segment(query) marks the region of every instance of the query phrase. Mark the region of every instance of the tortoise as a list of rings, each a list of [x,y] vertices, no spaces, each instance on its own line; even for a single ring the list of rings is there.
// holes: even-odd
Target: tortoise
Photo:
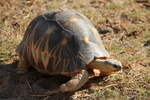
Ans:
[[[112,74],[112,73],[120,70],[122,66],[120,61],[112,59],[108,59],[109,55],[104,46],[101,40],[98,32],[94,26],[87,17],[73,10],[67,9],[54,9],[43,13],[34,18],[28,26],[21,42],[16,48],[16,52],[20,59],[18,64],[17,71],[18,74],[23,74],[28,72],[29,65],[33,66],[35,69],[41,73],[47,74],[55,76],[56,75],[61,75],[71,77],[69,81],[65,83],[60,85],[59,91],[64,92],[74,91],[82,87],[88,80],[91,74],[93,76],[93,69],[96,69],[100,71],[100,75],[103,76]]]

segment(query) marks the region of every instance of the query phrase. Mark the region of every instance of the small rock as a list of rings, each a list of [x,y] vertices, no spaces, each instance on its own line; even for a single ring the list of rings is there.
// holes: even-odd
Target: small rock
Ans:
[[[103,29],[100,29],[100,34],[113,33],[113,29],[111,28],[107,28]]]
[[[145,42],[143,46],[150,46],[150,40],[149,40]]]

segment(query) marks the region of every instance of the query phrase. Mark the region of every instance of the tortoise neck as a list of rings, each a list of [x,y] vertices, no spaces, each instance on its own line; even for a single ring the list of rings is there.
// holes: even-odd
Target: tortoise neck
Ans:
[[[106,64],[103,62],[107,60],[101,59],[95,59],[91,61],[87,66],[89,69],[89,67],[93,69],[104,69],[106,65]]]

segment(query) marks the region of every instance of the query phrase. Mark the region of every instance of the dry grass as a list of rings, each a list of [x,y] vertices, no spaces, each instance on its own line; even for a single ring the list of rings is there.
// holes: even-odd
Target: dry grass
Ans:
[[[121,0],[123,1],[115,0],[111,0],[116,2],[111,2],[100,0],[33,0],[35,1],[29,0],[0,0],[0,14],[1,12],[0,21],[0,64],[6,64],[12,59],[16,56],[14,50],[21,40],[27,26],[32,19],[39,14],[48,10],[61,7],[66,7],[77,11],[87,16],[96,27],[99,31],[104,28],[109,28],[113,29],[113,33],[101,34],[101,37],[106,48],[109,52],[112,57],[119,60],[123,63],[123,72],[106,77],[100,82],[93,85],[87,89],[83,89],[82,91],[78,91],[71,97],[80,100],[89,99],[100,100],[121,100],[119,99],[128,100],[148,100],[150,96],[150,52],[150,46],[142,46],[148,41],[150,41],[150,15],[149,10],[145,9],[145,7],[130,0]]]

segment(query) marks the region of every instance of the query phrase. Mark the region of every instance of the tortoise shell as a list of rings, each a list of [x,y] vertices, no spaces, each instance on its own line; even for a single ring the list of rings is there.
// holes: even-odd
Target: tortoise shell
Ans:
[[[21,43],[17,46],[16,51],[20,58],[21,59],[30,65],[31,65],[36,68],[39,72],[50,74],[50,75],[61,74],[66,75],[64,74],[69,74],[77,72],[85,68],[85,66],[89,64],[94,58],[103,57],[108,57],[109,55],[105,49],[103,45],[97,30],[96,29],[90,21],[83,15],[76,12],[75,11],[66,9],[67,10],[59,9],[56,9],[49,11],[42,14],[33,19],[27,28],[23,39]]]

